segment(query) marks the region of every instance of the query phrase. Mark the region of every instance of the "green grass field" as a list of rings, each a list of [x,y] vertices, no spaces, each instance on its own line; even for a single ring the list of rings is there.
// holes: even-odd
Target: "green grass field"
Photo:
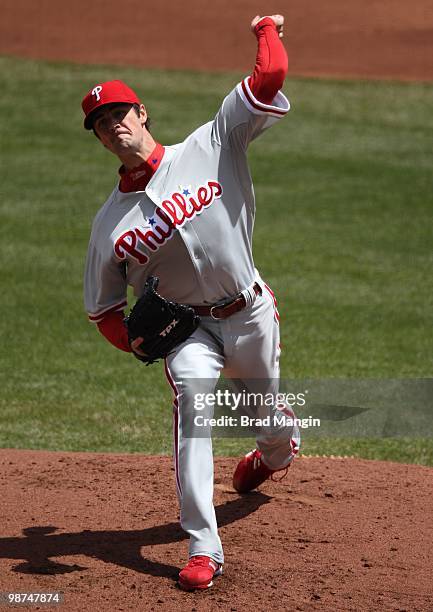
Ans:
[[[433,84],[288,79],[285,90],[293,105],[288,117],[251,146],[250,159],[257,197],[255,263],[277,294],[281,316],[283,378],[431,378],[433,370],[433,306],[431,273],[433,261],[433,203],[431,170],[433,166]],[[119,77],[130,83],[144,99],[152,120],[154,136],[164,144],[176,143],[215,114],[224,95],[239,81],[241,74],[214,75],[58,64],[0,58],[1,95],[1,210],[3,298],[1,372],[0,447],[11,447],[161,453],[171,452],[171,403],[161,364],[148,368],[109,345],[87,321],[82,304],[82,274],[91,220],[116,182],[117,162],[82,126],[81,98],[93,83]],[[433,439],[307,439],[303,452],[343,454],[433,464]],[[215,451],[221,454],[238,454],[248,449],[249,440],[216,440]]]

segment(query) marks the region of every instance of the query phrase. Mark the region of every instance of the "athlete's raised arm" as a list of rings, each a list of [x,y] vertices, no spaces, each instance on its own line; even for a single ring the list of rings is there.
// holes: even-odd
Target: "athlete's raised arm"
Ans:
[[[288,69],[288,59],[286,51],[281,39],[283,37],[284,17],[278,14],[264,17],[257,16],[252,20],[251,28],[257,38],[258,44],[257,54],[255,66],[252,74],[249,80],[249,85],[252,92],[256,99],[265,104],[271,104],[277,93],[282,88]]]

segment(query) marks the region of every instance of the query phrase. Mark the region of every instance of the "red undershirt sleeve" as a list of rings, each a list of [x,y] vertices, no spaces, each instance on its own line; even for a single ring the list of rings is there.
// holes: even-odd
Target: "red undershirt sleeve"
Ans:
[[[276,94],[282,87],[288,71],[288,59],[286,51],[280,39],[275,25],[273,21],[270,17],[265,17],[255,26],[255,32],[258,42],[258,47],[255,67],[249,82],[250,89],[257,100],[265,104],[271,104]]]
[[[104,317],[102,321],[97,324],[99,330],[106,339],[117,348],[126,352],[131,352],[131,349],[129,345],[127,330],[123,322],[124,316],[124,312],[113,312]]]

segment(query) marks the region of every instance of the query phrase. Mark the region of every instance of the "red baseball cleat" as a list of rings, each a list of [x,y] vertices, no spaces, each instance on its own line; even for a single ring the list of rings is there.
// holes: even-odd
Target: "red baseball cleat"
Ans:
[[[255,449],[247,454],[238,464],[233,476],[233,488],[240,493],[246,493],[256,488],[276,472],[281,470],[272,470],[266,466],[261,458],[262,454],[260,450]]]
[[[197,555],[190,558],[189,562],[179,574],[179,579],[178,584],[183,590],[190,591],[197,589],[207,589],[213,585],[213,578],[222,575],[222,565],[218,563],[208,556]]]

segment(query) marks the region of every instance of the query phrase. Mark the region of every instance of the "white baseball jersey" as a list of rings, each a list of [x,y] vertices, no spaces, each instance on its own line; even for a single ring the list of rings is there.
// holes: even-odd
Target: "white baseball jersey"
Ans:
[[[282,92],[278,92],[271,105],[264,104],[255,99],[249,87],[247,78],[236,86],[224,100],[214,120],[198,128],[180,144],[165,147],[165,153],[157,170],[144,190],[124,194],[117,186],[94,219],[87,257],[84,284],[85,307],[91,321],[99,323],[108,312],[123,310],[127,302],[127,286],[131,285],[137,297],[141,295],[146,278],[151,274],[160,278],[159,291],[167,299],[190,304],[213,303],[223,298],[236,295],[254,282],[256,273],[252,253],[252,239],[255,211],[255,198],[246,156],[248,144],[287,113],[291,106]]]

